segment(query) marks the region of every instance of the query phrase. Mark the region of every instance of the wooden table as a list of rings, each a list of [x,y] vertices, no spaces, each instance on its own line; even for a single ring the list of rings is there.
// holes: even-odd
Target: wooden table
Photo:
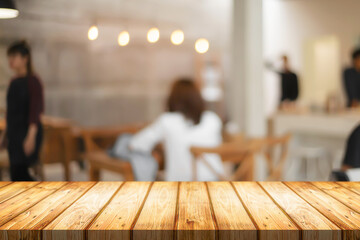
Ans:
[[[0,239],[179,239],[289,239],[293,240],[300,239],[360,239],[360,183],[299,182],[153,182],[6,182],[0,182]]]

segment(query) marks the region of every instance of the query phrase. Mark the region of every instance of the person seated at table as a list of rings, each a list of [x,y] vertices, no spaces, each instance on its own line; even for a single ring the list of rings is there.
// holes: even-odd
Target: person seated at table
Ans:
[[[165,180],[170,181],[189,181],[193,180],[193,157],[190,151],[191,146],[208,147],[214,147],[222,143],[222,120],[213,112],[205,110],[205,104],[202,98],[199,90],[192,79],[182,78],[173,84],[167,103],[167,111],[159,116],[152,124],[133,136],[130,142],[129,146],[131,150],[150,153],[157,144],[162,142],[165,154]],[[196,165],[197,173],[197,179],[200,181],[213,181],[218,180],[216,176],[204,163],[197,161]],[[223,166],[219,155],[207,154],[205,158],[208,163],[221,174],[223,174]]]
[[[344,85],[347,97],[347,106],[350,107],[358,107],[360,102],[360,48],[355,50],[352,54],[352,62],[353,66],[344,70],[343,77]]]

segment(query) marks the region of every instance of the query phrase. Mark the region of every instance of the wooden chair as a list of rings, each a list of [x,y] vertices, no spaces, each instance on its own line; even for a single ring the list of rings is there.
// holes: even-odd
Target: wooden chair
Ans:
[[[130,163],[126,161],[122,161],[119,159],[115,159],[111,157],[107,154],[105,150],[112,146],[116,139],[120,134],[129,133],[135,133],[145,125],[143,124],[139,125],[134,125],[121,127],[109,128],[90,128],[82,130],[82,135],[84,140],[85,146],[85,158],[89,164],[89,177],[91,181],[99,181],[100,177],[100,171],[105,169],[106,170],[119,173],[123,175],[126,181],[133,181],[134,179],[132,168]]]
[[[278,137],[269,137],[264,139],[264,155],[268,165],[269,172],[267,180],[276,181],[282,180],[283,173],[283,169],[287,159],[288,155],[288,148],[289,142],[291,138],[291,134],[285,134],[285,135]],[[277,161],[275,161],[274,154],[275,156],[275,151],[277,147],[280,147],[280,153],[279,157]]]
[[[196,172],[196,159],[201,161],[221,180],[243,180],[250,181],[254,180],[253,174],[254,172],[254,155],[258,153],[263,153],[268,164],[269,172],[267,180],[282,180],[283,170],[288,154],[288,146],[291,135],[287,134],[279,137],[271,137],[247,140],[244,138],[229,139],[231,140],[215,148],[206,148],[192,147],[191,151],[194,156],[193,166],[194,170],[194,179],[197,179]],[[221,156],[223,162],[231,162],[239,165],[238,166],[230,178],[220,175],[205,159],[203,155],[207,153],[213,153]],[[280,158],[275,162],[274,152],[277,147],[280,147]]]
[[[9,167],[8,156],[6,150],[4,150],[0,152],[0,181],[3,181],[3,171],[8,169]]]
[[[40,178],[43,180],[44,177],[42,165],[56,163],[62,163],[64,170],[64,178],[67,182],[71,180],[71,174],[70,165],[71,161],[81,159],[81,155],[80,148],[78,142],[80,138],[79,130],[70,120],[45,116],[42,119],[44,129],[44,133],[43,144],[40,159],[40,168],[36,171],[39,171]]]
[[[254,169],[254,155],[261,150],[262,142],[258,141],[248,140],[249,141],[243,140],[241,141],[225,143],[217,147],[211,148],[195,147],[191,147],[191,151],[194,157],[193,160],[193,178],[195,182],[197,179],[197,173],[196,164],[197,160],[202,161],[218,178],[220,180],[224,181],[229,180],[233,181],[240,180],[252,181],[254,179],[253,175]],[[209,154],[207,153],[217,154],[221,157],[223,162],[230,162],[234,163],[238,165],[233,174],[229,178],[220,174],[208,163],[204,157],[204,154]]]

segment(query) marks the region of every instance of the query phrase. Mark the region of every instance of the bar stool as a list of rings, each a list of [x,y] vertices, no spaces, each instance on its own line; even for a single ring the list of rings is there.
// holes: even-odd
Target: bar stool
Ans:
[[[308,147],[302,146],[294,150],[293,153],[294,158],[300,159],[305,166],[305,180],[310,181],[322,181],[327,180],[331,172],[332,168],[332,164],[329,160],[328,153],[326,149],[322,147]]]

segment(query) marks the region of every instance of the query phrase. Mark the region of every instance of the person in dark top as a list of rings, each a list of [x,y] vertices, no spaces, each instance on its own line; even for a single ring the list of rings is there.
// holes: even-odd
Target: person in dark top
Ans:
[[[345,155],[342,165],[342,171],[345,171],[351,168],[360,168],[360,125],[353,130],[353,131],[347,141],[347,143]]]
[[[10,67],[16,75],[11,81],[7,91],[6,131],[4,131],[1,142],[2,147],[7,146],[10,163],[10,175],[12,181],[34,181],[33,177],[29,173],[29,167],[33,165],[38,161],[40,148],[42,141],[42,125],[40,119],[44,109],[44,104],[43,89],[41,81],[34,73],[32,67],[30,46],[24,41],[13,43],[9,48],[7,52]]]
[[[350,107],[355,107],[359,106],[360,100],[360,49],[358,49],[353,52],[352,56],[353,66],[344,70],[343,77],[344,85],[347,97],[347,106]]]
[[[285,105],[293,105],[293,104],[297,99],[299,95],[299,85],[298,78],[296,74],[290,70],[289,61],[288,57],[285,54],[282,58],[283,65],[281,71],[274,70],[273,66],[271,64],[267,64],[268,68],[269,68],[279,74],[281,78],[281,90],[280,107],[282,107]]]

